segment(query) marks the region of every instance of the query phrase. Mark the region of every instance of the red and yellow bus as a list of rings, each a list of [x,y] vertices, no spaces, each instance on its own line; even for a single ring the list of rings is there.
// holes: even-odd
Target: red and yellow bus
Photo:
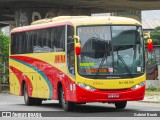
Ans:
[[[24,96],[24,100],[26,105],[42,104],[42,100],[58,100],[64,110],[68,111],[72,109],[76,103],[100,102],[105,103],[114,103],[116,108],[121,109],[125,108],[128,101],[136,101],[144,99],[146,74],[145,71],[144,48],[144,44],[141,24],[137,21],[131,18],[117,17],[83,16],[62,16],[50,19],[39,20],[28,26],[16,28],[11,31],[11,42],[9,66],[10,68],[10,92],[15,95]]]

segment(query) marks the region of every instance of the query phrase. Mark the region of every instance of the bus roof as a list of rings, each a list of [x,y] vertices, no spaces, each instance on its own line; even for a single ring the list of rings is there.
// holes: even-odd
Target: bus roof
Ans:
[[[114,24],[127,25],[141,25],[141,23],[134,19],[130,18],[123,17],[111,16],[59,16],[61,17],[57,17],[49,19],[44,19],[33,22],[32,24],[28,26],[20,27],[16,28],[11,31],[11,34],[14,33],[27,31],[40,29],[44,28],[48,28],[56,26],[69,25],[81,26],[90,25],[110,25]]]

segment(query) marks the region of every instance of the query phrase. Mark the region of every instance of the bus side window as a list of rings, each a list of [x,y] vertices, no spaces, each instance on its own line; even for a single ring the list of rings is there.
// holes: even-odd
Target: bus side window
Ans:
[[[41,53],[42,51],[42,44],[41,39],[40,30],[35,30],[33,34],[33,39],[34,37],[33,44],[33,52],[36,53]]]
[[[13,34],[11,37],[11,54],[16,54],[17,52],[17,34]]]
[[[31,32],[26,32],[26,36],[27,44],[27,53],[33,53],[33,45],[32,36],[32,32],[30,31]]]
[[[18,54],[21,54],[22,52],[23,42],[23,38],[22,33],[18,33]]]
[[[51,33],[51,46],[55,53],[56,52],[60,52],[65,51],[65,43],[64,45],[65,41],[64,38],[65,40],[65,27],[63,26],[58,26],[60,27],[56,27],[52,28]]]
[[[74,42],[72,38],[74,34],[74,28],[71,26],[67,26],[67,57],[68,69],[70,73],[74,75],[75,73],[75,67],[74,52]]]
[[[33,42],[33,53],[37,52],[35,51],[36,43],[36,31],[32,31],[31,37]]]

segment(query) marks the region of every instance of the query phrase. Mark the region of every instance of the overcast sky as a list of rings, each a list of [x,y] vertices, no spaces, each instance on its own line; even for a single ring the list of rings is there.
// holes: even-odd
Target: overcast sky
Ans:
[[[159,20],[160,22],[160,10],[152,10],[150,11],[142,11],[142,19],[155,20]]]

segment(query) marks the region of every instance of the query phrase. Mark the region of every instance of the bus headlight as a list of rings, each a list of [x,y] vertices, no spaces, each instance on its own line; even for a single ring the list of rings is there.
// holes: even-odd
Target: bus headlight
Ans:
[[[136,90],[140,88],[145,85],[145,82],[142,82],[136,85],[131,88],[132,90]]]
[[[82,88],[86,90],[93,91],[96,89],[88,85],[82,83],[78,83],[77,85]]]

